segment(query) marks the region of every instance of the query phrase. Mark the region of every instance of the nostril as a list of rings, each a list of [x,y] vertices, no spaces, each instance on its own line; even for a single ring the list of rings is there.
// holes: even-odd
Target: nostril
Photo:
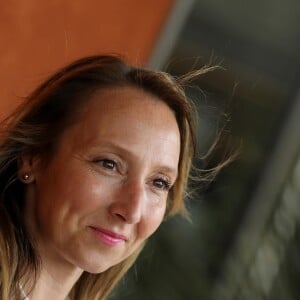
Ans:
[[[122,220],[122,221],[126,221],[126,219],[123,215],[119,213],[115,213],[115,217],[116,216]]]

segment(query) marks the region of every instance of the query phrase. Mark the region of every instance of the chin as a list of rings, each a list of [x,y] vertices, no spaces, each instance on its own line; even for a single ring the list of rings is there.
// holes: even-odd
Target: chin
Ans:
[[[95,259],[95,261],[84,263],[77,266],[79,267],[84,271],[93,274],[98,274],[102,273],[106,271],[114,266],[118,265],[121,262],[111,263],[99,263],[97,264]]]
[[[115,265],[104,265],[98,266],[94,265],[92,266],[87,267],[83,270],[85,271],[92,274],[98,274],[102,273],[106,271]]]

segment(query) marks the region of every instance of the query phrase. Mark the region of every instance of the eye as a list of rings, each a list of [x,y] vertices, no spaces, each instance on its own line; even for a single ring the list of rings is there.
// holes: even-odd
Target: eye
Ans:
[[[169,180],[165,178],[158,178],[153,180],[153,184],[156,188],[160,190],[169,191],[171,188],[171,184]]]
[[[117,164],[114,160],[108,159],[101,159],[103,160],[99,160],[96,162],[106,169],[113,170],[115,170],[117,168]]]

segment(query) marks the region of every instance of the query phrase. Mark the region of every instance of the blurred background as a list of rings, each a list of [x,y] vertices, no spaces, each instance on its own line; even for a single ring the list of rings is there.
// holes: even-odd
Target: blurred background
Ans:
[[[0,97],[0,112],[2,118],[17,105],[28,92],[58,67],[81,56],[98,53],[122,53],[130,62],[151,68],[165,70],[177,76],[209,64],[223,67],[198,78],[186,91],[199,108],[198,141],[199,155],[204,154],[221,126],[227,134],[207,166],[213,166],[229,146],[240,151],[239,157],[221,172],[209,187],[201,190],[191,199],[187,199],[192,222],[177,217],[166,221],[149,242],[145,250],[135,265],[121,282],[109,300],[153,300],[220,300],[295,300],[300,298],[300,98],[299,90],[300,74],[300,3],[296,0],[243,0],[162,0],[144,1],[132,0],[106,1],[62,1],[40,2],[36,0],[21,2],[13,0],[2,4],[0,15]]]
[[[208,137],[214,136],[217,126],[223,124],[219,118],[221,111],[228,111],[230,119],[225,128],[232,135],[229,141],[234,149],[241,145],[240,156],[229,167],[225,168],[209,188],[189,201],[192,223],[179,218],[166,222],[152,239],[143,256],[132,271],[130,279],[124,279],[119,299],[170,299],[258,300],[262,299],[283,300],[300,299],[300,164],[299,160],[300,128],[300,101],[299,97],[300,65],[300,1],[263,0],[245,1],[202,0],[177,2],[177,11],[172,10],[174,19],[165,31],[150,61],[150,67],[165,69],[175,75],[180,75],[207,64],[220,65],[224,68],[202,76],[194,84],[204,90],[203,95],[197,88],[189,89],[190,95],[200,106],[198,135],[200,152],[205,148]],[[130,282],[134,287],[134,291],[127,288]],[[172,41],[174,32],[179,32]],[[224,151],[221,144],[219,151]]]

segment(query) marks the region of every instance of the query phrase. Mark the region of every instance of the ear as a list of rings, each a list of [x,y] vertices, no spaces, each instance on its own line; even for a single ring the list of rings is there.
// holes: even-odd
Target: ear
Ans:
[[[40,160],[37,156],[28,155],[24,155],[19,159],[18,164],[18,176],[19,180],[26,184],[33,183],[36,179],[37,173],[39,168],[38,168]]]

